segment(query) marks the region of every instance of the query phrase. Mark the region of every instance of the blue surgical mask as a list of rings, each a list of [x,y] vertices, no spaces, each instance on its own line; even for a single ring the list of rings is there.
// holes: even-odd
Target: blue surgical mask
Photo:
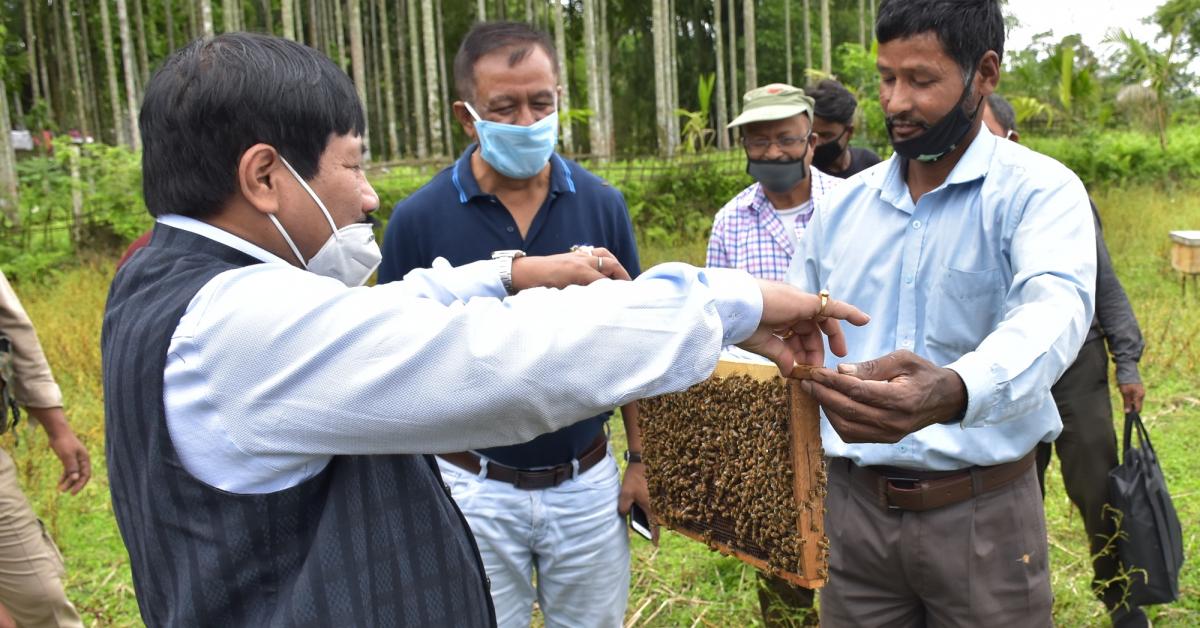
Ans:
[[[502,175],[515,179],[528,179],[540,173],[554,151],[558,134],[558,116],[556,111],[529,126],[515,125],[482,120],[471,104],[463,102],[474,119],[479,141],[482,159]]]

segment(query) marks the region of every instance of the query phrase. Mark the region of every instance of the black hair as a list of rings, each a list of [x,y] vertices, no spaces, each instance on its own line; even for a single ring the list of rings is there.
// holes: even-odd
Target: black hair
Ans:
[[[857,106],[857,102],[854,96],[838,81],[830,79],[824,79],[815,85],[811,85],[805,89],[806,94],[814,99],[815,107],[814,115],[819,117],[846,125],[851,125]]]
[[[1002,127],[1004,131],[1017,131],[1017,126],[1015,112],[1010,103],[1004,98],[997,93],[991,93],[987,99],[987,103],[997,121]]]
[[[883,0],[880,6],[876,24],[876,38],[881,45],[895,39],[912,37],[931,31],[935,33],[945,51],[958,65],[968,80],[986,51],[995,51],[1002,61],[1005,36],[1003,17],[998,0]]]
[[[555,77],[560,76],[555,47],[549,35],[523,22],[501,21],[479,22],[468,32],[455,55],[454,64],[455,87],[460,100],[469,102],[474,98],[475,80],[475,66],[479,59],[498,50],[510,49],[508,59],[509,67],[514,66],[529,55],[533,46],[539,46],[545,51],[550,60]]]
[[[350,78],[324,54],[298,43],[278,37],[249,33],[227,33],[208,39],[199,39],[172,54],[147,84],[138,123],[143,141],[142,171],[145,203],[152,215],[179,214],[198,218],[215,214],[237,190],[237,165],[247,148],[262,142],[275,147],[303,178],[310,179],[317,174],[319,161],[332,135],[364,134],[365,124],[362,107]]]

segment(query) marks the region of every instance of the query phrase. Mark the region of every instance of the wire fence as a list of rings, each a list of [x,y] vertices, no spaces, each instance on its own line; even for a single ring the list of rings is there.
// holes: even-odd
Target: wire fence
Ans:
[[[8,208],[0,219],[0,265],[27,273],[86,251],[120,249],[154,224],[142,201],[140,156],[120,148],[98,145],[61,147],[54,155],[22,158],[18,164],[20,202],[16,208]],[[662,220],[665,211],[712,213],[730,197],[727,192],[748,184],[743,153],[735,150],[685,154],[667,158],[655,156],[613,159],[580,156],[576,161],[625,194],[636,227],[644,228],[649,220]],[[453,161],[446,158],[371,165],[368,176],[381,198],[380,217],[386,221],[392,206],[425,184]],[[650,212],[642,211],[647,207],[667,208]],[[683,202],[687,208],[671,209]],[[711,190],[714,180],[720,184]]]

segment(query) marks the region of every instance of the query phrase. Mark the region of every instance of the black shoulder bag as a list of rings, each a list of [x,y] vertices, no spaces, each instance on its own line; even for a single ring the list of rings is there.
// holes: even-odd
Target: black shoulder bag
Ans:
[[[12,343],[6,335],[0,334],[0,435],[16,426],[20,419],[20,409],[15,399],[11,394],[10,387],[14,377]]]
[[[1172,602],[1179,597],[1179,574],[1183,561],[1183,541],[1180,523],[1147,431],[1137,412],[1126,413],[1122,463],[1108,473],[1110,506],[1118,511],[1117,519],[1119,523],[1117,547],[1122,567],[1130,577],[1127,604],[1134,606]],[[1136,426],[1139,444],[1132,447],[1132,431]]]

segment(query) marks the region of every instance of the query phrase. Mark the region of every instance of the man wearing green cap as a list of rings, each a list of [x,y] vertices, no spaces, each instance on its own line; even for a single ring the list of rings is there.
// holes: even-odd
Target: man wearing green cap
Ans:
[[[756,181],[728,202],[716,215],[707,251],[707,266],[742,269],[759,278],[775,280],[783,279],[814,209],[841,180],[810,167],[816,138],[812,131],[813,100],[797,87],[776,83],[757,88],[745,94],[742,114],[729,124],[729,128],[740,128],[748,163],[747,171]],[[794,586],[784,580],[760,573],[759,599],[765,623],[769,626],[793,625],[796,620],[816,624],[812,590]]]
[[[707,251],[707,265],[711,267],[741,268],[760,278],[775,280],[783,279],[814,209],[841,180],[810,168],[816,138],[812,133],[813,100],[800,89],[789,85],[776,83],[750,90],[743,98],[743,112],[728,125],[730,129],[741,128],[742,144],[747,156],[747,171],[756,181],[728,202],[716,215]]]

